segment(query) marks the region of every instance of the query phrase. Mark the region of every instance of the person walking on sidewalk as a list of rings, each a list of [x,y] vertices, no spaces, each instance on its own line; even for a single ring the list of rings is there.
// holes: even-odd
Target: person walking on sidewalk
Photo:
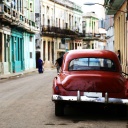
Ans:
[[[38,60],[38,71],[39,73],[43,73],[43,67],[44,63],[40,57]]]

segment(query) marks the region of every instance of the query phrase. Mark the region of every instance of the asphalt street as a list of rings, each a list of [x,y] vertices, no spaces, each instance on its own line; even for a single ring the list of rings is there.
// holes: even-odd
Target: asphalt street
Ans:
[[[65,109],[65,115],[62,117],[56,117],[54,111],[54,104],[51,99],[52,95],[52,85],[53,79],[57,74],[57,73],[56,69],[49,69],[51,70],[47,70],[42,74],[38,74],[38,72],[35,72],[24,75],[20,75],[19,77],[12,77],[9,79],[0,80],[0,128],[127,128],[128,126],[128,122],[127,117],[123,116],[119,114],[113,109],[110,110],[104,111],[102,107],[97,107],[93,105],[91,106],[84,105],[68,106]]]

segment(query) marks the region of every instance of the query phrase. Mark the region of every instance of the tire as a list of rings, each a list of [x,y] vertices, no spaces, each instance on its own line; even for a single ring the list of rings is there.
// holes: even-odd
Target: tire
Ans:
[[[55,103],[55,115],[58,116],[63,116],[64,114],[64,104],[60,103],[56,102],[58,103]]]

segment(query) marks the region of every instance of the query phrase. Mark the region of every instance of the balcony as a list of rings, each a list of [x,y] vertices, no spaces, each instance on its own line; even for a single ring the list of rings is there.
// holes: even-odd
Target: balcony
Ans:
[[[42,35],[54,37],[55,36],[63,38],[62,37],[68,38],[69,36],[70,38],[73,37],[74,37],[74,38],[78,36],[80,34],[76,31],[74,31],[70,29],[57,27],[47,25],[43,25],[42,28]]]
[[[77,5],[73,2],[66,0],[67,1],[61,0],[49,0],[53,2],[54,2],[63,6],[66,6],[66,8],[70,8],[71,9],[79,12],[82,13],[82,11],[80,10],[82,10],[81,7],[82,6]]]
[[[11,25],[16,25],[17,26],[19,22],[19,12],[17,12],[17,11],[12,9],[11,13],[11,17],[12,21]]]
[[[80,36],[81,37],[85,40],[99,40],[101,38],[101,34],[99,33],[81,33]]]
[[[18,26],[16,26],[26,31],[31,33],[35,33],[39,32],[39,28],[36,27],[35,22],[28,19],[22,15],[20,15],[20,21]]]
[[[12,8],[5,3],[1,3],[3,4],[0,4],[0,17],[1,23],[2,21],[4,25],[6,23],[12,26],[14,26],[22,29],[31,33],[35,33],[40,30],[35,26],[35,22],[28,19],[21,13],[13,8]]]
[[[12,22],[11,15],[11,7],[7,6],[9,5],[4,4],[0,4],[0,20],[3,22],[8,22],[8,23]]]

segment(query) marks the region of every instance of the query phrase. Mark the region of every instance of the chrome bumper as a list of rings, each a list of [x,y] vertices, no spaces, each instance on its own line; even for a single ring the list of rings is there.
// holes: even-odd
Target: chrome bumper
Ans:
[[[103,103],[107,103],[120,104],[124,104],[128,105],[128,99],[124,99],[114,98],[108,98],[108,94],[106,93],[105,92],[105,97],[92,97],[84,96],[80,96],[80,91],[78,91],[77,94],[77,96],[68,96],[54,95],[52,97],[52,101],[66,101],[71,102],[75,101],[80,102],[92,102]]]

